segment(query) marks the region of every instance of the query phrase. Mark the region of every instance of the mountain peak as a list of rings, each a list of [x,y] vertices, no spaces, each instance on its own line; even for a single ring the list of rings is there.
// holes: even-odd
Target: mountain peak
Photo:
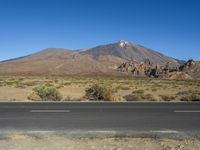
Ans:
[[[120,47],[124,48],[125,47],[131,43],[129,42],[124,40],[120,40],[118,43]]]

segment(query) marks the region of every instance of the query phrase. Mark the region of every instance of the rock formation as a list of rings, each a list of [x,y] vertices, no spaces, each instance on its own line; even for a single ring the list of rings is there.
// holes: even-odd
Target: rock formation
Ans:
[[[162,66],[158,65],[160,64],[155,64],[151,63],[148,59],[144,62],[139,63],[135,61],[131,61],[123,63],[123,64],[118,67],[118,71],[126,73],[131,75],[134,76],[152,77],[157,78],[169,78],[173,74],[174,77],[171,78],[175,78],[175,74],[178,73],[180,75],[179,71],[180,71],[179,67],[174,67],[169,64],[171,63],[166,63],[166,65]],[[186,77],[189,78],[189,75]]]

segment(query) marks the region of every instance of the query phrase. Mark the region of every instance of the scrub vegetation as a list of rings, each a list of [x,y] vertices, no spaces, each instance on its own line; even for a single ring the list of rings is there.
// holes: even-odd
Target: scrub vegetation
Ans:
[[[50,101],[60,101],[62,99],[62,95],[60,93],[57,89],[56,87],[52,86],[38,86],[33,88],[33,93],[30,93],[32,94],[28,96],[28,99],[31,100],[35,100]]]
[[[2,76],[0,79],[0,100],[16,101],[23,100],[40,100],[44,101],[48,100],[57,101],[107,101],[200,101],[200,80],[173,80],[165,79],[143,78],[135,78],[137,77],[129,78],[115,77],[111,78],[107,77],[29,77],[8,77]]]
[[[86,88],[85,93],[85,98],[87,99],[97,101],[95,100],[99,101],[103,100],[106,101],[113,101],[114,99],[114,93],[118,92],[115,90],[117,89],[113,89],[111,86],[107,86],[102,84],[94,84],[92,85],[88,88]]]

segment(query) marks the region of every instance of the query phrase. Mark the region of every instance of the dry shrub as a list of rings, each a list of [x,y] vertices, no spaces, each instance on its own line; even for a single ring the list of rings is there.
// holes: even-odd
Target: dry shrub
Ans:
[[[26,88],[26,87],[23,83],[19,82],[17,84],[16,82],[15,88]]]
[[[132,94],[143,95],[144,94],[144,90],[143,90],[139,89],[141,90],[136,90],[132,92]]]
[[[102,101],[100,100],[108,101],[112,101],[115,99],[113,98],[115,93],[116,93],[116,90],[111,87],[112,86],[108,86],[101,84],[94,84],[92,85],[88,88],[85,91],[85,98],[90,99],[88,100]]]
[[[200,95],[196,94],[191,94],[189,95],[183,96],[179,99],[182,101],[200,101]]]
[[[149,94],[146,94],[141,96],[142,100],[152,101],[156,101],[156,99],[153,95]]]
[[[180,98],[181,101],[200,101],[200,92],[197,90],[188,90],[190,91],[186,91],[178,92],[177,94]]]
[[[57,87],[51,86],[40,86],[33,88],[33,93],[28,97],[29,99],[35,95],[39,96],[39,98],[43,101],[60,101],[62,99],[62,95],[60,93],[56,88]]]
[[[152,88],[151,91],[153,92],[155,92],[159,89],[155,88]]]
[[[28,100],[39,101],[41,100],[40,96],[38,95],[34,92],[33,92],[28,96]]]
[[[124,95],[124,99],[128,101],[139,101],[143,100],[152,101],[156,101],[156,99],[153,95],[149,94],[141,95],[134,94],[130,94],[125,96]]]
[[[124,96],[124,99],[127,101],[140,101],[141,99],[141,97],[137,95],[131,94]]]
[[[159,95],[161,99],[161,100],[166,101],[171,101],[175,99],[175,96],[169,95]]]
[[[122,90],[130,90],[131,88],[127,86],[118,86],[117,89]]]

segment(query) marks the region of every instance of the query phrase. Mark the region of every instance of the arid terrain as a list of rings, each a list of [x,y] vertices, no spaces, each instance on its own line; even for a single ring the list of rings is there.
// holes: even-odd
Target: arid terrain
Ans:
[[[0,150],[200,150],[200,0],[0,0],[0,126]]]
[[[199,150],[200,148],[200,141],[197,139],[189,139],[181,140],[162,138],[161,139],[157,138],[131,138],[127,137],[123,138],[118,137],[98,138],[79,138],[67,137],[63,135],[45,135],[41,136],[37,135],[36,136],[32,135],[14,134],[6,136],[0,138],[0,150],[10,149],[11,150],[25,150],[29,149],[40,150],[58,150],[56,149],[63,150],[99,150]]]
[[[113,89],[113,97],[112,101],[165,101],[200,101],[200,80],[172,80],[166,79],[144,78],[138,78],[134,77],[126,78],[118,77],[120,78],[102,77],[29,77],[15,77],[8,77],[2,76],[0,79],[0,101],[35,101],[33,100],[28,100],[34,88],[42,85],[48,87],[54,87],[61,93],[62,97],[62,101],[89,101],[85,96],[85,90],[93,84],[102,85],[109,88],[109,89]]]

